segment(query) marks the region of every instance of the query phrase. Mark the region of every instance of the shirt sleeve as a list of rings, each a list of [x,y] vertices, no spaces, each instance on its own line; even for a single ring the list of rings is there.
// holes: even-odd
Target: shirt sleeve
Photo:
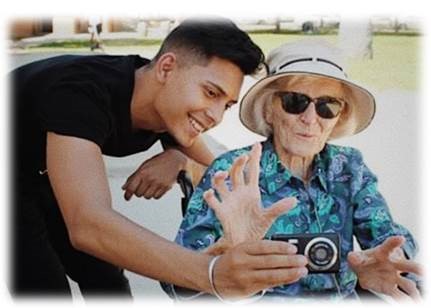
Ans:
[[[417,244],[410,232],[404,227],[394,222],[387,204],[384,198],[379,192],[377,188],[377,178],[364,163],[361,154],[357,151],[354,164],[352,164],[355,171],[353,177],[355,181],[359,181],[352,186],[356,192],[353,196],[354,214],[353,212],[354,227],[354,233],[362,249],[366,249],[374,247],[380,244],[386,239],[391,236],[401,235],[405,237],[406,241],[403,247],[404,252],[409,259],[413,259],[417,251]]]
[[[178,144],[176,140],[170,134],[166,133],[162,133],[161,135],[160,133],[160,140],[163,146],[169,147],[173,147],[178,146]]]
[[[112,122],[108,107],[110,103],[109,98],[108,91],[93,81],[86,81],[66,80],[57,83],[48,90],[38,110],[38,115],[41,125],[44,130],[54,132],[63,135],[78,137],[92,141],[101,147],[111,131]]]

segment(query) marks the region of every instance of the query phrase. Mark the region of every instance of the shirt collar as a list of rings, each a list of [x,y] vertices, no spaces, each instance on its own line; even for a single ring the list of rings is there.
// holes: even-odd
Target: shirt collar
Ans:
[[[327,167],[327,159],[324,159],[328,156],[326,155],[327,151],[327,146],[326,144],[322,151],[318,153],[315,157],[313,161],[312,168],[312,180],[316,177],[320,183],[323,189],[327,192],[327,175],[325,171],[326,169],[327,171],[326,165]]]
[[[287,184],[294,176],[288,169],[284,167],[276,152],[272,142],[272,138],[271,137],[262,143],[262,154],[260,162],[260,167],[261,171],[260,178],[261,185],[270,195]],[[323,189],[327,191],[325,167],[325,158],[324,160],[327,145],[321,152],[317,154],[313,160],[311,181],[317,178]]]

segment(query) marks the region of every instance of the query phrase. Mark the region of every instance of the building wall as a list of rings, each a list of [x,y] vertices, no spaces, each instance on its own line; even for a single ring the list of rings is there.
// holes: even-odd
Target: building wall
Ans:
[[[17,39],[34,36],[46,34],[52,32],[53,28],[53,23],[51,18],[29,18],[27,19],[18,19],[12,20],[9,26],[9,37],[12,39]]]

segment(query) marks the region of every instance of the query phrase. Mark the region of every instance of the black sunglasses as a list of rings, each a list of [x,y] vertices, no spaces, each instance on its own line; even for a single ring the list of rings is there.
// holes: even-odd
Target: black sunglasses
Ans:
[[[296,92],[281,92],[276,92],[276,94],[281,100],[283,109],[288,113],[293,114],[301,114],[308,108],[309,104],[313,102],[315,104],[316,112],[320,117],[327,119],[331,119],[337,117],[340,113],[343,107],[343,101],[337,98],[329,96],[323,96],[315,98],[312,98],[305,94]]]

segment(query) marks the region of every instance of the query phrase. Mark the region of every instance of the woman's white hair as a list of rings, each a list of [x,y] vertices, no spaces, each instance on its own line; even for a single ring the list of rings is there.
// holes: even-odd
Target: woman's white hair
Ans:
[[[267,104],[272,104],[274,101],[274,95],[279,90],[271,87],[265,87],[256,97],[257,102],[254,106],[253,115],[256,120],[257,128],[267,136],[273,135],[273,130],[272,126],[266,120],[266,116]]]

